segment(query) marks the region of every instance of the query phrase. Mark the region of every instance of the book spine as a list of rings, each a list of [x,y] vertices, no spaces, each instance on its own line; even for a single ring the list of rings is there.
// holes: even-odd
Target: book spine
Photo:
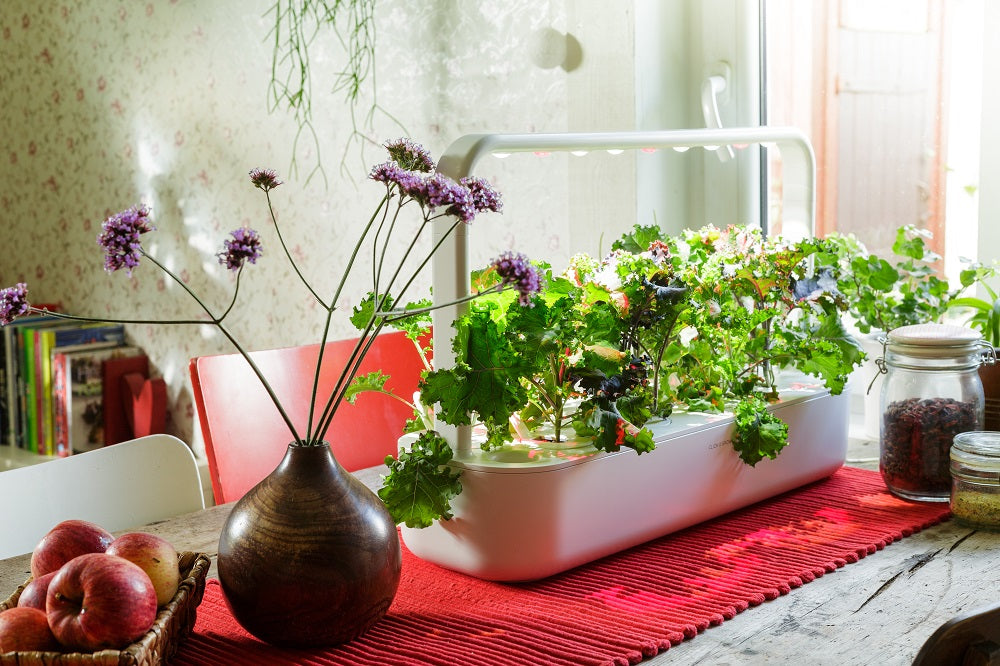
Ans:
[[[59,353],[55,353],[52,360],[53,420],[53,438],[55,454],[62,457],[70,455],[69,434],[69,415],[71,411],[70,394],[68,384],[67,355]]]
[[[15,365],[17,360],[14,329],[7,325],[0,331],[4,338],[4,350],[5,354],[4,361],[6,369],[5,384],[7,417],[6,421],[7,425],[4,442],[11,447],[17,447],[17,415],[18,403]]]
[[[9,439],[9,434],[11,425],[9,419],[9,396],[7,383],[7,379],[9,370],[6,361],[9,356],[7,342],[6,330],[0,330],[0,444],[6,444]]]
[[[56,335],[54,331],[42,331],[39,336],[40,342],[38,352],[39,373],[38,388],[40,394],[39,413],[39,453],[50,456],[55,454],[53,419],[53,393],[51,359],[51,351],[55,345]]]
[[[34,378],[34,331],[30,329],[24,329],[21,335],[23,350],[24,395],[23,412],[24,425],[23,436],[23,449],[37,453],[37,428],[36,389]]]

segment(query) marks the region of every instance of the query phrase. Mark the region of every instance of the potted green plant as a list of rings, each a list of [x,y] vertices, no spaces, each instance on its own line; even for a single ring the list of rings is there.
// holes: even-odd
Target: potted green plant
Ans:
[[[985,409],[984,430],[1000,430],[1000,364],[996,364],[996,350],[1000,345],[1000,296],[995,288],[991,287],[989,281],[997,278],[997,264],[989,266],[979,263],[974,263],[960,273],[960,282],[964,294],[976,286],[984,291],[986,296],[968,295],[952,299],[948,304],[948,308],[971,313],[966,324],[981,332],[985,341],[991,346],[992,352],[986,362],[979,366],[979,374],[983,384],[985,399]]]
[[[931,322],[939,319],[959,290],[951,288],[946,280],[939,277],[941,257],[930,249],[925,241],[931,238],[930,232],[911,225],[898,227],[892,249],[893,257],[887,259],[873,254],[852,234],[829,234],[826,239],[840,267],[837,287],[846,299],[848,311],[861,333],[884,333],[900,326]]]
[[[879,337],[900,326],[938,321],[960,290],[951,288],[947,281],[940,277],[941,257],[929,248],[926,241],[932,237],[930,232],[910,224],[897,228],[891,257],[885,258],[871,253],[854,234],[829,234],[826,239],[838,271],[837,287],[845,299],[848,314],[859,333],[858,338],[865,352],[865,362],[858,371],[857,390],[864,393],[865,434],[878,439],[880,412],[878,405],[882,375],[874,363],[884,353]]]
[[[599,450],[614,451],[623,445],[642,453],[654,448],[650,433],[643,426],[655,412],[662,417],[670,410],[658,409],[647,383],[650,355],[641,340],[650,330],[669,330],[679,313],[684,289],[661,285],[662,269],[653,259],[621,253],[601,264],[584,255],[577,255],[562,276],[545,267],[544,287],[526,308],[518,306],[517,299],[501,293],[470,303],[466,313],[456,321],[455,351],[459,362],[453,367],[429,372],[421,386],[424,401],[439,405],[438,418],[455,425],[469,424],[473,416],[486,427],[486,447],[496,447],[517,438],[536,438],[546,445],[561,447],[573,441],[591,444]],[[475,277],[477,291],[497,281],[493,269]]]
[[[846,402],[838,397],[860,352],[839,321],[843,301],[837,292],[833,253],[819,240],[788,243],[744,228],[706,229],[669,238],[656,228],[635,227],[601,260],[577,254],[561,274],[544,265],[542,290],[530,297],[530,308],[513,308],[514,295],[481,295],[455,323],[455,367],[431,370],[422,383],[420,401],[440,423],[479,426],[481,447],[454,459],[448,444],[433,431],[425,431],[393,461],[380,495],[403,527],[408,546],[419,556],[483,577],[510,580],[546,575],[632,542],[642,534],[663,533],[822,476],[843,463],[847,421]],[[553,453],[547,443],[517,443],[518,425],[546,423],[553,442],[569,433],[589,438],[585,448]],[[554,531],[571,543],[539,553],[511,552],[511,540],[544,547],[546,540],[516,536]],[[670,508],[650,514],[629,512],[621,531],[613,516],[624,508],[648,501]],[[798,394],[778,379],[782,368],[798,369]],[[472,280],[478,294],[489,288],[492,278],[487,270]],[[783,452],[793,427],[811,434]],[[637,475],[650,477],[625,489],[616,480]],[[614,491],[608,496],[594,490],[594,482]],[[592,521],[566,518],[592,513]],[[671,501],[656,493],[681,493]],[[585,534],[599,524],[602,535]],[[819,396],[834,403],[811,403]]]
[[[826,243],[812,238],[790,243],[780,238],[764,237],[758,229],[737,226],[721,229],[709,226],[668,239],[654,227],[638,227],[614,245],[618,249],[634,249],[654,244],[671,257],[672,272],[687,294],[687,302],[672,325],[672,335],[661,341],[655,364],[660,401],[665,400],[692,410],[735,412],[738,419],[733,445],[743,461],[752,466],[764,458],[774,458],[787,443],[787,427],[766,408],[779,397],[775,371],[789,367],[819,379],[825,387],[838,395],[844,388],[848,375],[861,358],[859,346],[843,327],[840,316],[843,305],[836,284],[834,266],[819,260],[830,255]]]
[[[578,254],[563,275],[554,274],[549,266],[539,266],[544,284],[525,308],[516,294],[481,295],[455,323],[456,366],[429,371],[421,383],[420,410],[432,409],[436,419],[452,425],[478,425],[482,430],[482,450],[502,451],[507,460],[516,454],[531,455],[534,448],[617,452],[623,446],[644,454],[654,448],[652,434],[644,425],[654,415],[667,416],[670,406],[656,405],[648,381],[649,355],[640,340],[650,331],[670,331],[679,311],[684,288],[658,284],[666,279],[654,258],[620,254],[613,267]],[[456,474],[449,466],[452,450],[421,418],[413,420],[411,431],[423,431],[408,450],[402,450],[397,460],[386,460],[391,470],[380,495],[398,522],[425,528],[438,518],[450,518],[450,500],[462,490]],[[476,293],[492,289],[501,278],[494,267],[472,276]],[[367,376],[354,380],[358,390],[384,390],[384,377]]]

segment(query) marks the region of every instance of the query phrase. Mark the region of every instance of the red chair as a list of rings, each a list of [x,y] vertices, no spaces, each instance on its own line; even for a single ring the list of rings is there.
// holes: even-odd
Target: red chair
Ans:
[[[237,500],[276,467],[293,437],[263,387],[242,356],[234,354],[192,358],[190,365],[194,396],[203,435],[215,500],[219,504]],[[371,393],[360,395],[355,405],[341,404],[326,434],[336,459],[349,471],[381,464],[386,455],[395,455],[405,421],[413,416],[412,411],[399,401],[387,396]],[[309,398],[316,367],[319,344],[256,352],[251,354],[301,435],[305,432],[309,413]],[[386,386],[408,401],[416,389],[423,365],[414,345],[402,332],[379,335],[361,365],[359,375],[379,370],[391,377]],[[317,418],[354,346],[355,340],[327,342],[320,381],[316,410]]]

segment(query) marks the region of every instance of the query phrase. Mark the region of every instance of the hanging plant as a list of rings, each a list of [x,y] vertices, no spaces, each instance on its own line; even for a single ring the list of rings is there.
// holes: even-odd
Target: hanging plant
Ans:
[[[312,139],[316,153],[316,162],[306,179],[320,172],[326,181],[320,155],[320,143],[312,121],[312,83],[310,50],[315,43],[332,32],[346,53],[346,64],[334,78],[331,90],[342,94],[350,110],[353,130],[341,162],[341,171],[346,171],[345,159],[351,144],[355,141],[377,143],[368,137],[364,130],[371,127],[377,110],[385,113],[404,130],[401,124],[378,105],[375,84],[375,49],[376,45],[375,0],[277,0],[269,12],[275,22],[269,37],[273,43],[271,78],[268,89],[269,111],[284,108],[292,112],[298,127],[293,144],[291,170],[298,171],[297,157],[300,141]],[[364,98],[371,100],[365,112],[359,117],[357,108],[367,88],[368,93]]]

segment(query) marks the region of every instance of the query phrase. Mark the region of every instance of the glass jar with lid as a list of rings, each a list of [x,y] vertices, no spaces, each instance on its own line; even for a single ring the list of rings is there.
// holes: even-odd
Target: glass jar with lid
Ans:
[[[885,337],[885,356],[878,364],[886,374],[881,393],[880,458],[880,473],[889,490],[897,496],[918,501],[949,501],[951,492],[950,451],[954,437],[960,433],[982,429],[985,397],[977,370],[983,358],[983,344],[980,333],[965,327],[936,324],[921,324],[893,329]]]
[[[951,469],[952,479],[951,508],[954,522],[970,528],[1000,531],[1000,432],[982,431],[956,434],[951,450]]]

